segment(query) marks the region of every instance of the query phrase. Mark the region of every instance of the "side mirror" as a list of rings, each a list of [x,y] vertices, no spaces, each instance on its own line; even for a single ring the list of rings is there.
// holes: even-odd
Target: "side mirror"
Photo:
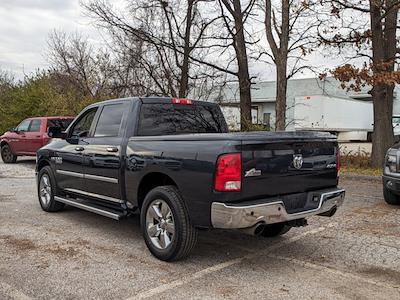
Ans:
[[[47,133],[50,138],[55,138],[66,139],[67,135],[67,133],[62,131],[61,127],[54,126],[50,126]]]
[[[18,128],[12,128],[8,130],[10,131],[8,132],[18,133],[20,132],[16,129]]]

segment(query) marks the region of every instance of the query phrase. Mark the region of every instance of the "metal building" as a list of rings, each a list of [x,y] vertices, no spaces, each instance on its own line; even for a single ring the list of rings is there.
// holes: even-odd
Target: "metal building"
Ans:
[[[288,81],[287,95],[286,130],[320,130],[338,133],[341,140],[366,140],[373,129],[373,117],[372,98],[369,93],[370,87],[364,87],[361,92],[347,91],[341,87],[341,83],[333,78],[329,77],[322,80],[317,78],[295,79]],[[255,83],[252,87],[252,118],[254,124],[264,125],[266,129],[274,129],[275,117],[275,90],[276,82],[272,81]],[[232,84],[227,86],[214,96],[212,100],[220,103],[229,125],[233,129],[240,128],[239,92],[237,84]],[[398,86],[395,88],[394,115],[400,115],[400,103]]]

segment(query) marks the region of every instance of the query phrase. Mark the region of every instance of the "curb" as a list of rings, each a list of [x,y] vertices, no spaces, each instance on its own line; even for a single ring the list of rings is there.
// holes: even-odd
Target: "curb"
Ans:
[[[354,173],[342,173],[340,176],[340,178],[354,180],[367,180],[371,181],[382,182],[382,176],[365,175]]]

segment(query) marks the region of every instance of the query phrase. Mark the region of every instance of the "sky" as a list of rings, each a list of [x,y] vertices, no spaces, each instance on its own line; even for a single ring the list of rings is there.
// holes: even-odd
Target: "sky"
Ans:
[[[39,69],[45,69],[49,67],[48,61],[46,60],[47,42],[49,34],[54,30],[61,30],[67,33],[80,32],[89,38],[89,41],[96,45],[103,42],[103,36],[93,25],[88,17],[84,15],[83,9],[80,7],[79,0],[0,0],[0,70],[11,72],[16,79],[22,79],[26,73],[27,76]],[[260,62],[251,62],[251,74],[257,76],[257,80],[273,80],[275,76],[274,68],[269,64],[264,64]],[[333,60],[331,56],[329,60],[320,55],[315,55],[311,58],[313,66],[323,65],[326,67],[332,67],[344,60],[341,59]],[[298,77],[311,77],[316,75],[307,73],[298,75]],[[121,7],[118,2],[122,0],[113,0],[112,4]]]
[[[40,68],[44,68],[49,67],[45,57],[47,46],[48,35],[55,29],[70,32],[79,31],[88,36],[91,40],[98,41],[100,37],[99,33],[94,27],[90,25],[90,20],[85,17],[79,5],[79,0],[0,0],[0,70],[12,72],[16,78],[21,79],[25,74],[29,74]]]

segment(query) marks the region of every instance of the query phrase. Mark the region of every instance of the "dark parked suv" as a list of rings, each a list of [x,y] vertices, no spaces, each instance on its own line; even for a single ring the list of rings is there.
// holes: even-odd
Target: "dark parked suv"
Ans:
[[[383,174],[383,187],[384,197],[385,201],[389,204],[396,205],[400,205],[400,168],[399,164],[400,152],[400,142],[390,148],[387,152],[385,159],[385,164]]]
[[[332,134],[313,132],[270,132],[228,133],[227,125],[218,105],[205,102],[171,98],[129,98],[106,101],[92,105],[83,110],[64,133],[57,127],[49,128],[49,136],[53,137],[52,142],[39,150],[37,154],[37,174],[38,194],[41,207],[48,212],[60,211],[66,204],[119,220],[138,210],[144,239],[151,253],[160,259],[169,261],[180,259],[187,255],[196,243],[197,229],[221,228],[242,230],[248,233],[269,237],[286,233],[292,227],[306,225],[306,218],[316,215],[332,216],[343,202],[345,191],[337,187],[339,170],[337,140]]]

